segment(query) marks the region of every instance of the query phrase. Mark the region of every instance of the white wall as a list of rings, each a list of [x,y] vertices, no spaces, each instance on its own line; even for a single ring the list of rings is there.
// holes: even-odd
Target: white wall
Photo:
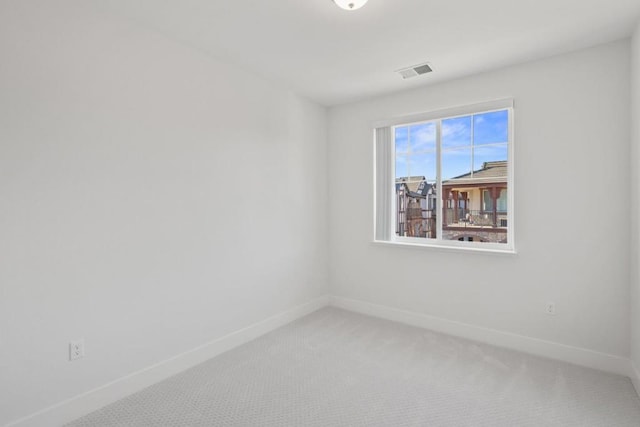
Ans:
[[[631,214],[632,230],[631,237],[632,241],[631,278],[631,344],[632,360],[635,366],[636,374],[636,387],[640,387],[640,250],[640,211],[639,207],[640,199],[640,175],[639,171],[640,165],[640,22],[633,36],[631,47],[631,106],[631,127],[632,131],[631,142],[632,200],[633,201]]]
[[[329,109],[330,281],[334,295],[415,312],[624,357],[629,357],[629,190],[629,41],[620,42],[359,103]],[[475,253],[463,253],[372,244],[372,121],[508,97],[515,98],[516,256]],[[546,301],[556,302],[557,316],[544,314]]]
[[[13,1],[0,3],[0,261],[0,425],[97,387],[327,293],[327,179],[326,110],[236,67],[208,57],[120,19],[94,12],[80,1]],[[86,358],[68,363],[68,341],[85,338]]]

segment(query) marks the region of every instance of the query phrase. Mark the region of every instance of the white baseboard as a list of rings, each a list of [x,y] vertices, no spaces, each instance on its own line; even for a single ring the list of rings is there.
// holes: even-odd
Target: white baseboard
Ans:
[[[632,377],[632,369],[630,360],[623,357],[602,353],[591,350],[492,329],[413,312],[346,298],[331,296],[331,305],[337,307],[352,311],[427,329],[455,336],[515,350],[534,355],[566,362],[625,376]],[[636,390],[640,385],[636,379]]]
[[[633,361],[631,361],[631,379],[634,386],[635,390],[639,397],[640,397],[640,372],[637,367]]]
[[[330,300],[329,296],[324,296],[269,318],[156,364],[131,374],[32,414],[9,423],[6,427],[42,427],[60,426],[96,410],[205,361],[220,354],[256,338],[319,309],[328,305]]]

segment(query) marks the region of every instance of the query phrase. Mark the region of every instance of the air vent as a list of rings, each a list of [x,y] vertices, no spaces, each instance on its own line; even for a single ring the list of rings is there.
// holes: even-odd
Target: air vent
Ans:
[[[397,71],[403,79],[406,79],[431,72],[433,71],[431,67],[426,63],[424,64],[416,65],[414,66],[398,70]]]

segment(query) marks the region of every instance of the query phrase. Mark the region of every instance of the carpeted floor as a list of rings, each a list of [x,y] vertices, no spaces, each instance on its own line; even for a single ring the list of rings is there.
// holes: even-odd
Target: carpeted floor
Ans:
[[[325,308],[306,317],[73,422],[69,426],[402,426],[640,426],[640,402],[629,379],[622,377],[473,342],[425,330],[332,308]]]

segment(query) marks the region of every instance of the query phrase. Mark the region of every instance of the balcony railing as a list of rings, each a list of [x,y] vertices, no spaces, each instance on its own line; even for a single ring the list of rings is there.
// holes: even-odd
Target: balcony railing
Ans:
[[[501,211],[495,213],[492,211],[488,211],[470,210],[462,208],[449,208],[444,209],[443,224],[446,227],[480,228],[507,228],[507,212]]]
[[[443,228],[455,230],[461,228],[472,230],[482,229],[489,231],[504,232],[507,227],[507,212],[501,211],[497,212],[494,219],[494,212],[488,211],[470,210],[462,208],[457,209],[449,208],[444,209]],[[428,210],[422,209],[422,218],[407,220],[406,216],[404,211],[400,211],[398,217],[398,221],[396,225],[396,235],[414,237],[423,237],[436,238],[436,214],[434,209]]]
[[[436,218],[435,211],[433,210],[422,209],[422,218],[407,219],[404,211],[399,211],[397,227],[396,228],[396,235],[401,236],[435,238],[436,236]]]

